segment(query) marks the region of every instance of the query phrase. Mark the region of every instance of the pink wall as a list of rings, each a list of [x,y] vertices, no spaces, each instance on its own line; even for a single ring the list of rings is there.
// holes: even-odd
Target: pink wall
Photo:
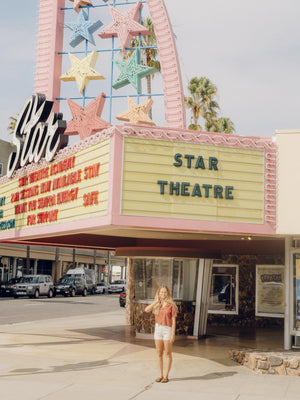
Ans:
[[[64,12],[61,8],[65,7],[65,0],[40,0],[38,31],[37,53],[36,60],[35,85],[35,93],[40,93],[45,94],[47,99],[55,102],[54,104],[53,111],[59,111],[59,103],[54,100],[60,96],[60,81],[62,56],[57,53],[62,52],[63,44]]]

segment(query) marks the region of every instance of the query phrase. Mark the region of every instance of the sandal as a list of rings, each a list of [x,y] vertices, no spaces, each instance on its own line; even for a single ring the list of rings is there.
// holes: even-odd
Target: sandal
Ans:
[[[166,383],[170,380],[166,377],[164,377],[161,381],[161,383]]]
[[[163,377],[159,377],[154,381],[157,382],[161,382],[163,379]]]

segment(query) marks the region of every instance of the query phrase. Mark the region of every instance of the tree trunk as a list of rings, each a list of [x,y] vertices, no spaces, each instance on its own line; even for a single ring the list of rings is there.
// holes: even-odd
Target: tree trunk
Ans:
[[[148,99],[151,99],[151,75],[149,75],[146,77],[147,81],[147,92],[149,95],[148,94]],[[152,108],[151,108],[148,113],[149,118],[152,119]]]

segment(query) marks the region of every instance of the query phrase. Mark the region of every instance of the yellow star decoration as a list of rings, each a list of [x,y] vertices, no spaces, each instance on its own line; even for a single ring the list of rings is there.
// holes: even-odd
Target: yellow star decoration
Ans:
[[[60,77],[61,80],[66,81],[76,81],[79,90],[82,95],[84,88],[87,88],[89,80],[95,80],[106,79],[94,70],[95,65],[98,57],[98,52],[94,51],[89,54],[84,59],[80,60],[70,53],[69,55],[72,66],[67,72]]]
[[[147,114],[151,108],[153,103],[153,102],[152,98],[140,104],[136,104],[130,97],[127,97],[128,103],[128,109],[127,111],[116,116],[117,119],[122,121],[126,121],[130,122],[134,124],[140,124],[155,125],[155,123],[151,120]]]

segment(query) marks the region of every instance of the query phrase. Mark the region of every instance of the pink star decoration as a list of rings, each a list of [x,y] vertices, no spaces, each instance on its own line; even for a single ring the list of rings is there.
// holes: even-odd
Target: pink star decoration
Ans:
[[[89,103],[86,107],[82,107],[69,99],[67,99],[73,118],[72,120],[67,123],[67,128],[64,133],[68,135],[75,135],[79,134],[81,140],[91,136],[91,135],[95,133],[111,126],[108,122],[100,118],[105,102],[104,93],[102,93]]]
[[[155,125],[155,123],[151,120],[147,114],[151,108],[153,103],[153,102],[152,98],[140,104],[136,104],[130,97],[127,97],[128,103],[128,109],[127,111],[116,116],[117,119],[122,121],[126,121],[130,122],[134,124],[140,124]]]
[[[123,53],[129,45],[133,36],[142,35],[151,35],[151,32],[142,25],[137,22],[139,19],[139,12],[141,5],[140,1],[124,13],[109,5],[109,7],[113,20],[113,22],[105,28],[98,34],[102,38],[109,38],[116,35],[119,39]]]
[[[74,2],[74,7],[73,7],[76,12],[79,13],[80,11],[80,6],[82,6],[83,7],[88,5],[92,6],[93,5],[91,1],[89,0],[70,0],[70,1]]]

